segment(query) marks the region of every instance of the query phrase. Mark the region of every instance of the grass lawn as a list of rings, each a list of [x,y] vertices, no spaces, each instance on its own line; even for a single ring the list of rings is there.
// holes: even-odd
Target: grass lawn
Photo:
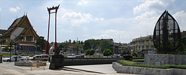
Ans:
[[[134,62],[125,60],[118,60],[117,62],[123,65],[124,66],[132,66],[141,67],[154,68],[166,69],[171,68],[185,69],[186,69],[186,65],[164,65],[158,66],[152,65],[138,64]]]

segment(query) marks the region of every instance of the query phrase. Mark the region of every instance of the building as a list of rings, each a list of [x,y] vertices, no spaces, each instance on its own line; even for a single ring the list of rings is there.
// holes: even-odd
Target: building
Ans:
[[[131,46],[133,50],[133,52],[137,52],[139,56],[140,55],[142,58],[144,55],[145,54],[153,54],[154,48],[153,40],[152,35],[148,35],[150,36],[141,37],[133,39],[131,43],[130,41]]]
[[[114,54],[121,54],[123,50],[124,50],[130,53],[131,51],[131,47],[127,45],[129,44],[126,43],[114,43]]]
[[[69,45],[68,48],[68,49],[65,53],[69,55],[80,55],[81,53],[81,48],[78,49],[78,51],[76,47],[75,49],[73,45]]]
[[[14,49],[17,50],[17,54],[18,53],[34,54],[41,49],[37,47],[35,43],[36,43],[36,39],[39,38],[38,34],[36,33],[31,24],[27,16],[28,15],[23,15],[22,17],[15,19],[13,23],[11,25],[7,30],[0,30],[1,34],[0,36],[0,40],[5,39],[6,41],[6,43],[1,46],[3,47],[7,46],[10,41],[12,41],[17,42],[17,46],[12,45],[17,48]]]

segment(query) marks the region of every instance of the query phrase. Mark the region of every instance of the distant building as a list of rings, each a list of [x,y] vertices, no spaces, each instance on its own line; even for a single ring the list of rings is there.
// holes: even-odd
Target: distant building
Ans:
[[[152,53],[153,55],[154,48],[153,39],[152,35],[148,35],[150,36],[141,37],[133,39],[132,42],[130,42],[132,48],[134,52],[137,52],[142,58],[144,55],[145,54]]]
[[[32,54],[37,53],[37,51],[40,51],[40,48],[37,47],[35,43],[36,43],[36,39],[39,38],[38,34],[37,34],[33,28],[33,27],[30,22],[27,16],[28,15],[25,15],[21,17],[14,20],[14,21],[8,29],[9,30],[0,30],[0,40],[5,39],[6,41],[6,43],[1,46],[3,47],[7,46],[10,41],[13,40],[13,41],[18,43],[16,47],[17,51],[17,53],[21,53]]]
[[[81,49],[79,47],[78,51],[76,47],[75,49],[73,45],[69,45],[68,48],[69,49],[65,52],[69,55],[78,55],[76,54],[80,55],[81,53]]]
[[[128,44],[124,43],[114,43],[114,54],[121,54],[123,50],[124,50],[130,53],[131,52],[131,48]]]

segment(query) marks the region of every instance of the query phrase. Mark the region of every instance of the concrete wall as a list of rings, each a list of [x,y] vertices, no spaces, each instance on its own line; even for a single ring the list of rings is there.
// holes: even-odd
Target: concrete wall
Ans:
[[[163,69],[151,68],[139,67],[127,66],[123,66],[120,64],[116,62],[114,62],[113,61],[112,66],[115,70],[116,71],[118,72],[116,73],[121,73],[136,74],[151,75],[186,75],[186,69],[171,69],[173,68],[169,69]]]
[[[167,64],[180,65],[186,65],[186,55],[178,55],[164,54],[145,54],[144,63],[148,65],[163,65]]]
[[[86,65],[99,64],[112,64],[112,62],[116,62],[118,60],[122,60],[122,57],[121,59],[119,58],[65,58],[63,64],[64,66],[75,65]]]

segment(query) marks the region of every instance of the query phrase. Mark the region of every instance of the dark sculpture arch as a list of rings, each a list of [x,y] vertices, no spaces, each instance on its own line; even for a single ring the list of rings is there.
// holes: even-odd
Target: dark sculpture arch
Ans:
[[[162,52],[166,54],[169,52],[170,52],[174,51],[175,54],[175,50],[178,48],[181,43],[181,35],[179,26],[175,19],[168,13],[169,12],[165,10],[158,20],[156,24],[154,29],[153,40],[154,45],[156,49],[160,52]]]

